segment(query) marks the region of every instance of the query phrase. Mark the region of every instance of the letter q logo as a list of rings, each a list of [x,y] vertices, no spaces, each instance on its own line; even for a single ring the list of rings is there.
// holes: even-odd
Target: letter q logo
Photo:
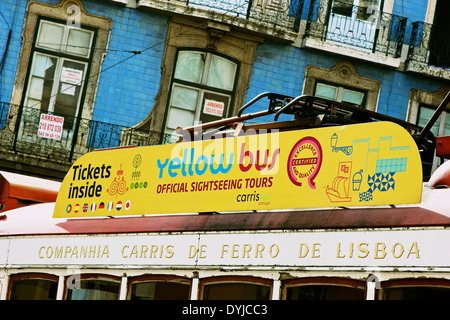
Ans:
[[[287,167],[287,172],[291,182],[298,186],[302,186],[303,182],[302,181],[306,179],[310,188],[315,189],[316,188],[314,180],[319,172],[322,162],[323,155],[321,146],[318,140],[312,137],[304,137],[297,142],[291,150],[288,158]]]

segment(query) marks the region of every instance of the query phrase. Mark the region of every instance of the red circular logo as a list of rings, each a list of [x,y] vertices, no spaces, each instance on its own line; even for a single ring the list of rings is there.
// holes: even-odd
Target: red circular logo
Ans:
[[[316,188],[314,180],[320,169],[323,155],[321,146],[317,139],[310,137],[304,137],[296,143],[289,154],[287,166],[288,176],[293,183],[298,186],[302,186],[302,180],[307,179],[309,187],[313,189]]]

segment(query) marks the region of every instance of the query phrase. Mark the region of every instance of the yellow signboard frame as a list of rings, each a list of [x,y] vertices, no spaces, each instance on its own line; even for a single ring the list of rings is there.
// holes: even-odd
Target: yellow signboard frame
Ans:
[[[352,206],[364,206],[420,203],[422,187],[422,169],[420,156],[416,144],[409,133],[401,127],[391,122],[370,123],[283,132],[273,131],[269,133],[213,140],[185,142],[176,144],[108,150],[88,153],[77,160],[64,179],[55,206],[54,217],[78,217],[210,212]]]

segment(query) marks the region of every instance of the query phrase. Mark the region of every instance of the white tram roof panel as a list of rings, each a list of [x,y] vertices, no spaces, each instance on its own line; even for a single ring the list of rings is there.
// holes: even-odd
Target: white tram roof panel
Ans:
[[[330,208],[306,210],[275,210],[251,213],[241,212],[222,214],[176,214],[120,217],[116,218],[106,217],[78,218],[53,218],[55,203],[48,203],[36,204],[8,211],[5,215],[0,216],[0,236],[30,235],[71,234],[94,234],[148,232],[217,231],[238,230],[303,229],[334,229],[400,227],[450,226],[450,206],[448,205],[450,196],[450,188],[440,189],[435,189],[425,186],[422,196],[422,203],[416,206],[378,207]]]

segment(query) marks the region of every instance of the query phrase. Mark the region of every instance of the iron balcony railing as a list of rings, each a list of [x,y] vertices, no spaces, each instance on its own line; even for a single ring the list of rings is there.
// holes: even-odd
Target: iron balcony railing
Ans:
[[[66,162],[72,162],[84,154],[92,150],[123,146],[143,146],[176,142],[177,137],[152,131],[145,130],[81,118],[77,118],[64,116],[64,120],[60,139],[39,136],[41,115],[43,114],[40,109],[29,107],[22,107],[12,104],[0,102],[0,148],[51,160]],[[52,114],[50,111],[44,114]]]
[[[418,21],[413,23],[412,24],[412,29],[409,49],[408,54],[408,61],[412,61],[443,68],[450,68],[450,42],[447,40],[450,39],[450,31],[442,28],[437,28],[432,24]]]
[[[158,1],[140,0],[139,4],[151,7],[153,6],[163,8],[157,3],[168,3],[163,7],[167,9],[169,4],[175,4],[186,8],[186,14],[195,15],[190,8],[204,9],[212,12],[212,19],[219,19],[222,15],[227,16],[231,16],[251,21],[268,24],[274,27],[281,27],[293,31],[298,31],[304,0],[160,0]],[[238,19],[233,21],[239,23]]]
[[[378,53],[396,58],[400,57],[403,44],[407,18],[392,14],[380,12],[377,6],[372,5],[364,6],[357,6],[353,5],[347,1],[325,0],[311,0],[308,15],[305,36],[352,48],[356,48],[367,52]]]

